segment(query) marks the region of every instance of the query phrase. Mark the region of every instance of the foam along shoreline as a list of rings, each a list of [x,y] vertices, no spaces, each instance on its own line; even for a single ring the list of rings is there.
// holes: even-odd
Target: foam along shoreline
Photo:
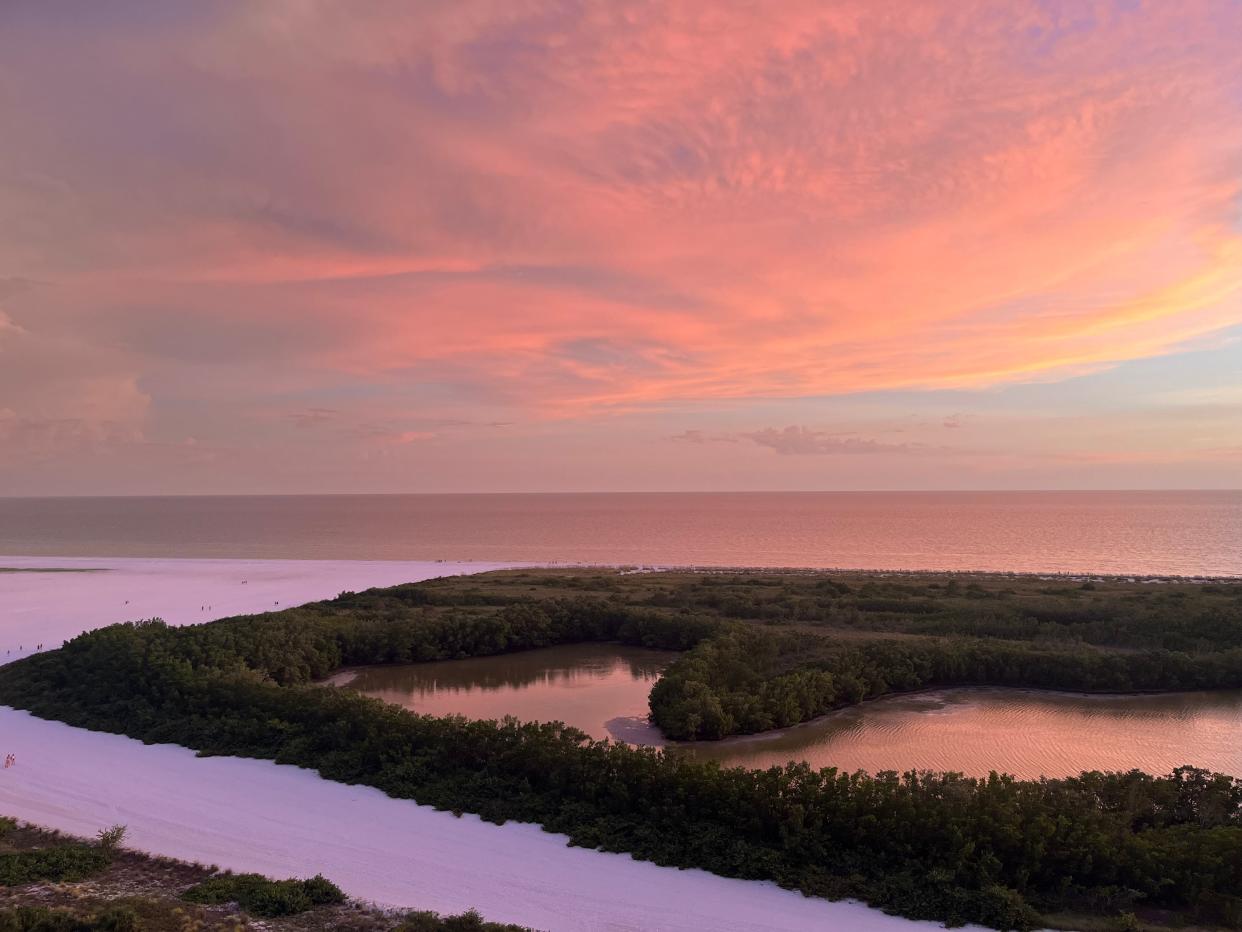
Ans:
[[[393,907],[415,906],[452,914],[476,907],[488,918],[549,930],[724,930],[728,932],[817,929],[865,932],[907,932],[941,926],[892,917],[860,904],[807,898],[769,883],[722,878],[703,871],[662,867],[621,855],[568,847],[565,838],[529,824],[494,825],[388,797],[379,790],[330,782],[307,770],[266,761],[226,757],[200,758],[181,746],[145,744],[122,736],[86,731],[0,706],[0,751],[17,754],[17,766],[0,772],[0,813],[87,837],[115,822],[128,825],[130,845],[153,853],[281,877],[325,874],[352,896]],[[0,573],[0,644],[55,647],[68,637],[113,622],[158,616],[174,625],[301,604],[350,590],[523,565],[488,563],[214,560],[0,557],[0,566],[108,569],[108,573]]]

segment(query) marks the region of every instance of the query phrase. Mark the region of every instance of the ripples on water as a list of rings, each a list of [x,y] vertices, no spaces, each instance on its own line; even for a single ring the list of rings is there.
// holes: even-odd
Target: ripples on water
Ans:
[[[257,558],[510,560],[682,565],[769,566],[1242,575],[1242,491],[1218,492],[749,493],[671,493],[535,495],[279,496],[158,498],[0,499],[0,554]]]
[[[1226,773],[1242,774],[1242,691],[1131,696],[1095,696],[1003,689],[953,689],[868,702],[780,732],[679,747],[694,755],[732,765],[762,768],[802,759],[815,766],[868,771],[920,769],[953,770],[979,776],[995,770],[1026,778],[1066,776],[1085,770],[1142,770],[1159,775],[1187,763]],[[675,654],[614,645],[584,644],[492,657],[437,663],[365,668],[334,679],[360,691],[426,714],[495,718],[508,714],[526,720],[562,720],[598,738],[610,736],[636,743],[663,744],[658,731],[646,723],[648,693],[655,678]]]

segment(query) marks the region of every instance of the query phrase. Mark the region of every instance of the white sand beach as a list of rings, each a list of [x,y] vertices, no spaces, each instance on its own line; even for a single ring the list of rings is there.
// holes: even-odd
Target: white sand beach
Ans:
[[[158,617],[173,625],[193,624],[232,615],[269,611],[335,596],[341,592],[467,573],[476,573],[524,565],[515,563],[469,562],[163,559],[0,556],[0,567],[26,571],[0,574],[0,663],[29,654],[39,642],[49,649],[82,632],[117,622]],[[75,572],[29,572],[48,569],[71,570]]]
[[[698,870],[664,868],[620,855],[568,847],[565,838],[524,824],[493,825],[387,797],[378,790],[329,782],[307,770],[256,760],[196,757],[191,751],[171,745],[148,746],[125,737],[89,732],[0,707],[0,749],[17,755],[17,765],[0,776],[0,813],[87,836],[114,822],[129,826],[128,844],[150,852],[277,876],[327,875],[354,896],[383,904],[456,912],[477,907],[487,918],[551,930],[845,930],[871,932],[939,927],[884,915],[860,904],[807,898],[771,884],[723,878]],[[27,652],[40,641],[49,649],[81,631],[128,618],[158,617],[181,624],[307,602],[350,589],[498,568],[503,564],[364,562],[87,559],[0,557],[0,567],[105,568],[91,573],[0,573],[0,633],[4,650]]]

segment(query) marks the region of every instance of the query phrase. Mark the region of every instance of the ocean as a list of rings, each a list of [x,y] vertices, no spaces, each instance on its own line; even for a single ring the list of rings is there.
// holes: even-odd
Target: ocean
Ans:
[[[686,493],[0,498],[0,555],[369,560],[494,560],[609,564],[1007,571],[1164,575],[1242,576],[1242,491],[1079,492]]]

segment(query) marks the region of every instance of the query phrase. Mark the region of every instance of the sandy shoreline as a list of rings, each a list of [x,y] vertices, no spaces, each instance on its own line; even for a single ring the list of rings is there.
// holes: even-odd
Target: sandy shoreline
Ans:
[[[86,836],[111,823],[126,823],[132,845],[150,852],[282,876],[325,873],[352,895],[383,904],[455,912],[477,907],[486,917],[551,930],[773,930],[817,929],[883,932],[939,926],[891,917],[856,903],[810,899],[767,883],[726,879],[702,871],[665,868],[620,855],[567,847],[565,838],[522,823],[497,826],[387,797],[377,789],[327,782],[308,770],[239,758],[197,758],[191,751],[171,745],[147,746],[126,737],[90,732],[0,707],[0,746],[20,761],[0,779],[0,813]],[[0,634],[5,650],[26,653],[40,641],[50,648],[84,630],[127,619],[159,616],[176,625],[302,603],[352,589],[518,565],[489,563],[175,560],[99,558],[0,557],[0,567],[107,568],[105,573],[0,573]]]
[[[117,622],[158,617],[173,625],[194,624],[226,616],[275,610],[335,596],[346,590],[359,590],[443,576],[519,567],[530,564],[477,562],[166,559],[0,556],[0,567],[27,570],[55,568],[79,572],[0,572],[0,663],[29,654],[38,642],[51,649],[81,632]]]

